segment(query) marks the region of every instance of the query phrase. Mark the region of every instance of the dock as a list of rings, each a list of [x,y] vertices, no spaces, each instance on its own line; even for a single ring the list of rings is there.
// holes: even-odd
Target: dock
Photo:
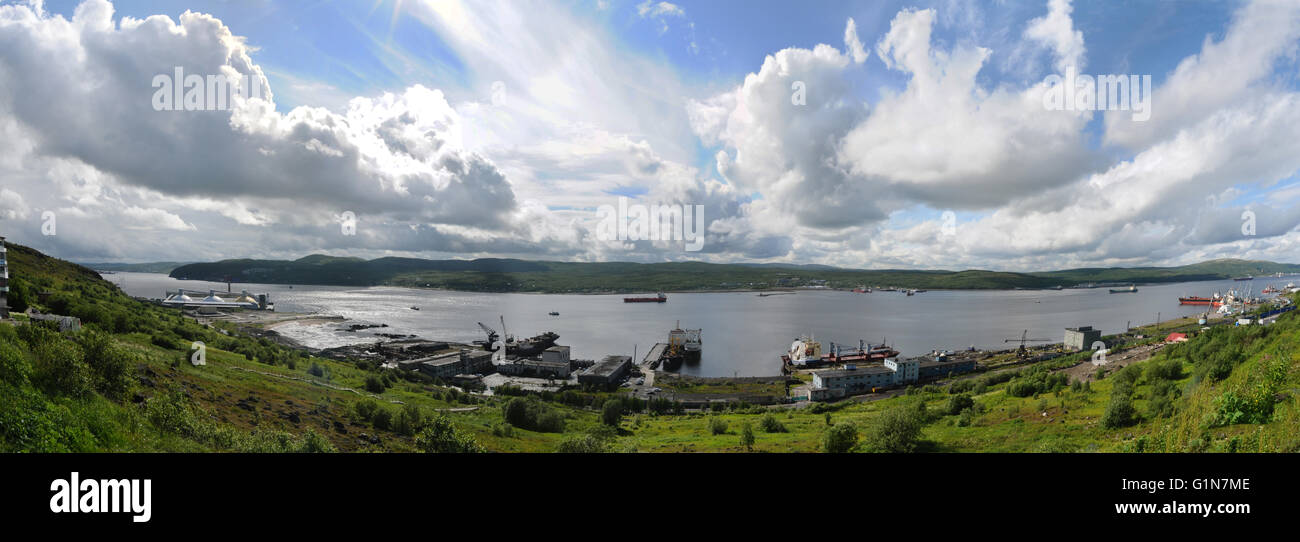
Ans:
[[[656,343],[646,354],[641,363],[642,367],[648,367],[652,369],[656,369],[661,361],[663,356],[669,345],[666,343]]]

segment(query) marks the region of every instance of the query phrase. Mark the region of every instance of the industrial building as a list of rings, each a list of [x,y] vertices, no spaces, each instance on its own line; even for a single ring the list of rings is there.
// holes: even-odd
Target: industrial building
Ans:
[[[544,350],[541,355],[541,361],[551,363],[562,363],[566,365],[570,364],[570,346],[555,345]]]
[[[196,299],[186,293],[202,294],[194,290],[179,289],[174,292],[166,291],[167,297],[161,301],[161,305],[174,307],[223,308],[239,308],[253,310],[263,310],[274,311],[274,303],[270,302],[268,294],[258,294],[254,296],[244,289],[238,298],[230,300],[218,296],[215,290],[209,290],[207,296],[201,299]]]
[[[919,362],[919,380],[923,381],[947,377],[951,375],[961,374],[974,371],[977,367],[975,359],[952,359],[945,356],[927,359]]]
[[[607,388],[619,383],[629,375],[632,364],[631,356],[610,355],[578,375],[578,382],[584,386],[603,387]]]
[[[414,360],[399,362],[399,366],[408,370],[416,369],[431,377],[449,381],[459,375],[490,373],[493,369],[491,358],[491,352],[480,350],[462,350],[462,352]]]
[[[1081,326],[1074,328],[1066,328],[1064,335],[1064,347],[1076,350],[1085,350],[1090,349],[1093,342],[1101,340],[1101,331],[1089,326]]]
[[[496,370],[503,375],[518,376],[529,376],[542,378],[567,379],[571,373],[571,367],[568,361],[559,361],[535,360],[527,358],[501,364],[495,366]]]
[[[9,308],[7,304],[7,300],[9,289],[8,281],[7,250],[5,246],[5,238],[0,236],[0,318],[9,318]]]
[[[978,367],[973,359],[950,360],[946,355],[933,358],[888,358],[880,365],[858,366],[847,364],[841,369],[814,371],[812,383],[807,389],[808,399],[816,401],[832,399],[871,392],[875,389],[895,387],[972,371]]]

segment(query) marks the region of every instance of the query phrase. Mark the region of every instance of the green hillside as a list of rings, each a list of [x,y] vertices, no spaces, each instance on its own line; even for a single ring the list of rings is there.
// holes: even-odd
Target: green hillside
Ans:
[[[1110,268],[1080,269],[1031,273],[1019,273],[978,270],[953,271],[840,269],[821,266],[794,267],[783,265],[717,264],[697,262],[636,263],[616,262],[557,262],[508,259],[434,260],[388,257],[368,261],[315,255],[296,260],[229,260],[180,266],[170,273],[171,277],[202,280],[273,283],[337,285],[392,285],[474,291],[505,292],[590,293],[751,289],[763,289],[820,285],[836,288],[852,288],[860,285],[926,289],[997,289],[1066,287],[1095,282],[1150,283],[1220,279],[1252,274],[1300,272],[1300,265],[1240,260],[1218,260],[1180,267]]]

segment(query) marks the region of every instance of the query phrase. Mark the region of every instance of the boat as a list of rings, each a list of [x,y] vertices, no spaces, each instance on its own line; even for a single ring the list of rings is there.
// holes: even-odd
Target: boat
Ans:
[[[662,303],[666,302],[667,296],[661,292],[653,297],[626,297],[622,300],[626,303],[642,303],[653,302]]]
[[[415,310],[417,311],[421,310],[420,307],[416,306],[411,306],[410,308],[411,310]]]
[[[1135,285],[1130,285],[1130,288],[1118,289],[1110,289],[1109,293],[1113,294],[1122,293],[1135,293],[1138,291]]]
[[[871,288],[863,286],[860,286],[852,290],[855,293],[870,293],[872,292]]]
[[[507,354],[522,357],[531,357],[540,355],[546,349],[554,345],[559,336],[557,333],[549,331],[536,336],[526,339],[518,341],[513,341],[506,344]]]
[[[801,336],[793,342],[787,354],[780,356],[785,365],[800,367],[820,363],[822,358],[821,344],[809,336]]]
[[[695,364],[699,362],[702,354],[702,329],[682,329],[679,321],[676,327],[670,331],[667,346],[661,359],[663,369],[671,371],[676,370],[685,362]]]
[[[560,314],[560,313],[556,311],[552,311],[548,313],[548,315],[553,316],[559,316]]]
[[[905,295],[907,296],[911,296],[915,295],[916,291],[911,289],[905,291]]]
[[[832,342],[830,352],[821,356],[820,363],[834,365],[845,363],[859,363],[882,362],[886,359],[897,356],[899,352],[883,344],[870,344],[860,339],[858,348],[847,348],[843,345]]]
[[[1212,297],[1188,296],[1179,298],[1180,305],[1197,305],[1218,306],[1222,305],[1221,296],[1217,293]]]
[[[1249,281],[1254,279],[1254,277],[1249,275],[1246,276],[1233,278],[1234,281]]]

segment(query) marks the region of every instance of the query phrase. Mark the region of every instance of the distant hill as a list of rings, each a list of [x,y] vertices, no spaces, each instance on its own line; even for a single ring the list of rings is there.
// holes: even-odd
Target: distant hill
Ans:
[[[189,262],[153,262],[149,263],[81,263],[78,264],[98,271],[129,272],[154,273],[170,273],[173,269],[187,264]]]
[[[822,285],[832,288],[852,288],[860,285],[926,289],[996,289],[1069,287],[1089,283],[1158,283],[1231,278],[1249,274],[1300,273],[1300,265],[1248,260],[1216,260],[1178,267],[1092,268],[1025,273],[978,270],[855,270],[816,265],[774,264],[717,264],[697,262],[634,263],[622,262],[561,262],[490,258],[467,260],[430,260],[414,258],[387,257],[370,260],[314,255],[294,260],[257,260],[243,259],[181,265],[169,273],[174,278],[219,281],[367,286],[372,285],[394,285],[472,291],[511,292],[591,293],[752,289],[773,289]]]

